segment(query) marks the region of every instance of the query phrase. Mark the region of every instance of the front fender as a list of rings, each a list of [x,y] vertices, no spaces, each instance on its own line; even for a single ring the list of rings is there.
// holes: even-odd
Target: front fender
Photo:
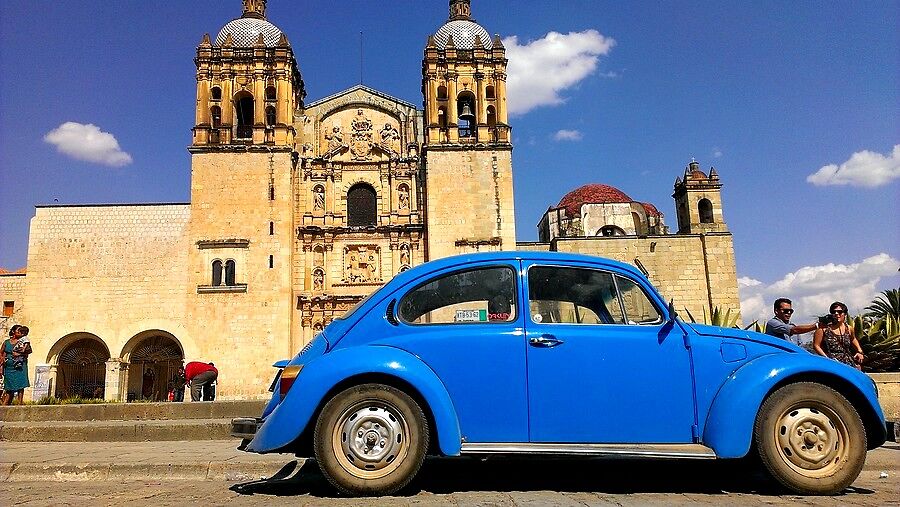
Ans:
[[[387,346],[361,346],[334,350],[306,364],[284,399],[265,419],[246,449],[252,452],[271,452],[286,446],[299,437],[309,424],[315,424],[312,418],[328,392],[342,381],[353,376],[372,373],[390,375],[406,382],[418,390],[433,414],[440,450],[446,455],[459,455],[461,443],[461,433],[455,410],[446,388],[433,371],[417,357],[403,350]]]
[[[774,387],[795,376],[823,375],[833,377],[853,386],[870,406],[874,414],[884,427],[884,416],[878,402],[874,384],[868,376],[850,367],[833,360],[805,353],[775,353],[756,358],[735,371],[725,382],[714,399],[707,417],[702,442],[713,449],[719,458],[737,458],[746,455],[750,448],[756,416],[764,400]],[[856,408],[864,422],[867,416],[860,407]]]

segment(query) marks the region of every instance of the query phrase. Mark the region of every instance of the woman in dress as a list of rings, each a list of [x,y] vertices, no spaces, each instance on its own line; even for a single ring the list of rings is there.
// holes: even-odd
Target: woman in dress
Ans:
[[[829,309],[830,317],[826,325],[819,327],[815,333],[813,343],[814,351],[820,355],[831,358],[861,370],[861,365],[864,359],[862,349],[852,329],[847,323],[847,306],[841,302],[833,302]]]
[[[28,357],[32,352],[30,344],[26,344],[24,350],[16,354],[21,354],[22,362],[17,362],[13,356],[13,350],[23,336],[27,336],[29,330],[26,326],[15,325],[10,331],[10,338],[4,341],[0,350],[0,360],[2,364],[4,383],[1,405],[10,405],[15,398],[20,405],[23,401],[24,389],[30,386],[28,375]]]

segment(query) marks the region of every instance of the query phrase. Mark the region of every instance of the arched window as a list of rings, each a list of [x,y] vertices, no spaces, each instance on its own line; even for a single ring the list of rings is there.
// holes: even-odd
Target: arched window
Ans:
[[[489,99],[494,99],[496,98],[495,94],[495,90],[494,86],[490,85],[486,87],[486,98]]]
[[[475,96],[470,92],[464,92],[459,95],[457,102],[457,111],[459,135],[460,138],[466,138],[475,136],[475,123],[476,119],[475,112]]]
[[[215,101],[217,101],[221,100],[222,94],[221,90],[222,89],[217,86],[216,86],[211,89],[211,99]]]
[[[222,115],[220,106],[214,106],[210,108],[211,119],[211,123],[213,128],[221,128],[221,117]]]
[[[445,107],[440,107],[438,110],[438,123],[441,129],[447,129],[447,111]]]
[[[271,126],[275,125],[276,121],[276,110],[274,106],[269,106],[265,108],[266,126]]]
[[[212,266],[212,277],[211,286],[218,286],[222,285],[222,279],[223,265],[222,261],[217,259],[213,261]]]
[[[377,204],[376,191],[369,185],[362,182],[351,187],[348,192],[347,201],[348,226],[371,226],[376,225],[377,213]]]
[[[496,111],[494,106],[488,106],[487,111],[487,122],[489,127],[492,128],[496,127]]]
[[[274,86],[270,86],[265,89],[265,99],[268,101],[272,101],[276,100],[276,89]]]
[[[642,226],[642,221],[640,216],[637,212],[633,211],[631,213],[634,225],[635,234],[642,234],[647,233]]]
[[[701,223],[714,223],[713,213],[713,209],[711,201],[705,198],[699,201],[698,206],[699,214]]]
[[[615,236],[624,236],[625,234],[624,230],[616,226],[612,225],[607,225],[598,230],[597,236],[602,236],[606,237]]]
[[[237,128],[236,137],[242,139],[247,139],[252,138],[253,125],[254,121],[254,101],[252,96],[247,92],[242,92],[235,96],[235,112]]]
[[[225,263],[225,286],[235,286],[235,260],[227,260]]]
[[[438,87],[437,94],[437,99],[440,100],[446,100],[448,97],[447,87],[442,85]]]

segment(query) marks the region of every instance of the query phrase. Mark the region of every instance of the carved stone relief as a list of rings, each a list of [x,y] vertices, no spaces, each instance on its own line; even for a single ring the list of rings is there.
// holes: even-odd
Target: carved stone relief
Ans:
[[[380,248],[373,245],[352,245],[344,248],[344,282],[351,283],[364,283],[377,282],[381,281],[381,276],[379,267],[380,263]]]
[[[354,160],[368,160],[373,146],[373,125],[371,120],[366,117],[362,109],[358,109],[357,115],[351,122],[351,138],[350,149]]]

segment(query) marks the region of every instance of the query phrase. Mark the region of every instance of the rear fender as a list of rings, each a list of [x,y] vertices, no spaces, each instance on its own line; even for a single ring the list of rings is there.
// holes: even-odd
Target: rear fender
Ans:
[[[877,424],[884,426],[884,417],[876,395],[874,384],[868,376],[836,361],[806,353],[783,354],[776,353],[759,357],[747,363],[732,374],[722,386],[714,399],[707,417],[703,437],[703,443],[713,449],[719,458],[738,458],[746,455],[750,449],[755,421],[760,407],[769,394],[777,388],[792,381],[807,381],[814,379],[848,389],[856,389],[856,393],[845,392],[845,396],[855,403],[856,408],[867,427]],[[875,423],[873,419],[878,419],[881,423]]]
[[[403,350],[386,346],[367,346],[334,350],[307,363],[284,399],[265,419],[246,449],[252,452],[267,453],[286,447],[299,437],[308,426],[315,423],[314,417],[318,408],[326,403],[326,395],[336,386],[346,379],[356,376],[370,374],[381,374],[391,376],[401,380],[415,388],[428,406],[422,409],[430,410],[433,417],[440,450],[445,455],[458,455],[460,451],[461,433],[453,404],[445,387],[432,370],[418,358]]]

